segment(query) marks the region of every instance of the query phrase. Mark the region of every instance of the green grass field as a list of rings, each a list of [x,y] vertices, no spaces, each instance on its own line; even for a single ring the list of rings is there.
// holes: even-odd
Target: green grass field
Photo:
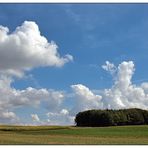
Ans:
[[[58,126],[0,126],[0,144],[11,144],[9,145],[16,144],[54,144],[59,145],[65,144],[69,145],[76,144],[88,144],[86,145],[93,144],[106,144],[104,145],[113,144],[129,144],[127,145],[134,144],[148,144],[148,125],[143,125],[145,126],[127,126],[107,127],[99,127],[95,128],[87,127],[82,127]]]

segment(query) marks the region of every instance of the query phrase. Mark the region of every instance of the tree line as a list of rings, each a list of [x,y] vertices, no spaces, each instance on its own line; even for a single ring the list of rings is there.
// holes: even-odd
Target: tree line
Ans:
[[[124,109],[114,110],[110,109],[102,110],[89,110],[81,112],[80,112],[76,115],[75,120],[76,126],[89,126],[94,127],[105,126],[128,125],[141,125],[148,124],[148,110],[144,110],[136,108],[132,108],[128,109]]]

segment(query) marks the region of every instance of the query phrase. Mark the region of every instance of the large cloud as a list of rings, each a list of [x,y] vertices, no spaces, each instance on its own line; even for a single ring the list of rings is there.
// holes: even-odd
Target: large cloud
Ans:
[[[114,83],[112,87],[111,88],[102,90],[98,90],[99,94],[100,95],[97,95],[91,90],[87,87],[81,84],[73,85],[71,86],[74,92],[76,103],[71,111],[72,111],[72,113],[77,111],[78,112],[83,110],[92,109],[104,109],[108,108],[112,109],[129,108],[136,107],[146,109],[148,109],[148,83],[141,83],[143,84],[136,86],[138,85],[133,84],[131,80],[135,70],[133,61],[127,61],[129,62],[124,61],[117,67],[116,68],[114,64],[107,61],[106,63],[107,64],[102,66],[103,69],[109,72],[110,72],[114,79]]]
[[[74,59],[73,58],[72,56],[68,54],[63,57],[61,57],[57,50],[58,46],[52,41],[49,43],[47,39],[43,36],[42,36],[36,23],[31,21],[25,21],[21,26],[17,27],[15,31],[11,33],[9,33],[9,29],[6,27],[0,26],[0,71],[10,73],[10,74],[21,75],[24,70],[28,70],[35,67],[44,66],[55,66],[60,67],[64,65],[66,63]]]
[[[2,109],[10,107],[12,108],[19,107],[27,105],[35,106],[39,105],[41,101],[46,101],[46,104],[50,103],[52,109],[57,107],[61,104],[64,99],[64,94],[62,91],[58,91],[52,90],[53,89],[48,90],[44,88],[40,89],[36,89],[31,87],[29,87],[23,90],[18,90],[10,86],[12,81],[11,80],[10,78],[3,77],[3,80],[1,77],[0,82],[0,95],[1,93],[0,102],[0,109]],[[50,108],[49,104],[48,107]]]
[[[61,57],[58,51],[58,46],[53,41],[49,42],[45,37],[41,35],[38,25],[34,22],[30,21],[25,21],[22,25],[17,27],[14,32],[9,32],[9,28],[0,25],[0,95],[1,93],[0,102],[0,121],[2,124],[5,120],[8,123],[12,121],[12,118],[15,120],[18,116],[13,112],[16,108],[21,107],[27,107],[29,106],[34,107],[38,106],[43,102],[47,105],[43,106],[50,111],[56,110],[62,103],[65,97],[63,91],[56,91],[52,89],[48,89],[44,88],[38,89],[30,87],[25,89],[21,90],[16,89],[11,86],[12,82],[14,81],[13,76],[17,76],[22,77],[25,71],[38,67],[50,66],[61,67],[66,63],[73,60],[72,56],[68,54],[63,57]],[[37,115],[32,113],[32,118],[37,119]]]
[[[27,106],[36,107],[38,106],[42,103],[40,102],[45,102],[47,110],[53,111],[57,109],[61,105],[64,100],[65,96],[64,92],[60,91],[52,90],[54,89],[49,89],[49,90],[44,88],[40,89],[36,89],[31,87],[29,87],[23,90],[18,90],[14,88],[11,87],[12,79],[12,78],[0,75],[0,95],[1,93],[0,102],[0,113],[1,111],[0,118],[0,122],[2,122],[6,120],[4,117],[4,115],[8,115],[9,114],[5,114],[5,112],[9,112],[7,110],[13,111],[14,110],[21,107],[29,107]],[[8,118],[7,117],[7,121],[9,124],[8,119],[10,119],[11,122],[11,118]],[[11,115],[10,117],[12,117],[12,112],[10,115]]]
[[[117,68],[117,74],[113,77],[116,77],[114,84],[111,89],[105,89],[102,95],[103,99],[104,108],[125,108],[136,107],[148,109],[148,96],[147,89],[148,91],[147,85],[148,83],[144,83],[138,86],[134,85],[131,80],[135,70],[133,61],[128,61],[130,62],[123,61]]]

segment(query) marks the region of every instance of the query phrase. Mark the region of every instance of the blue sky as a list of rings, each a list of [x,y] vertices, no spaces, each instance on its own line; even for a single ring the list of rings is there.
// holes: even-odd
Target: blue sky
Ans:
[[[74,58],[74,62],[64,66],[62,69],[52,68],[36,69],[31,72],[36,76],[39,83],[45,87],[51,87],[61,89],[66,87],[74,83],[84,83],[92,87],[104,87],[104,83],[107,83],[106,78],[108,77],[104,77],[105,80],[100,84],[96,84],[96,79],[100,83],[100,78],[104,75],[104,71],[100,68],[104,61],[108,60],[118,64],[119,63],[124,60],[134,60],[141,68],[144,67],[145,75],[136,78],[139,79],[146,78],[147,73],[146,72],[146,65],[141,65],[142,61],[146,60],[147,38],[147,26],[148,21],[147,17],[148,9],[148,5],[146,4],[142,5],[142,4],[99,4],[66,4],[9,4],[3,5],[1,4],[0,14],[1,14],[0,24],[4,26],[8,26],[11,31],[12,31],[25,20],[35,21],[38,25],[42,34],[50,41],[52,40],[56,42],[59,47],[59,52],[62,54],[67,53],[67,52],[72,54]],[[55,77],[48,77],[48,82],[46,81],[47,77],[41,77],[46,74],[47,75],[52,75]],[[68,74],[70,77],[65,76]],[[77,19],[81,19],[78,22]]]
[[[40,85],[44,87],[51,87],[55,89],[64,89],[75,83],[85,83],[85,84],[95,88],[103,88],[110,85],[108,81],[109,77],[106,76],[101,66],[107,60],[118,64],[124,60],[132,60],[145,72],[142,74],[140,73],[135,79],[140,79],[147,78],[147,66],[142,62],[146,62],[147,58],[146,53],[147,49],[148,27],[148,21],[147,17],[148,11],[148,4],[76,4],[8,4],[1,4],[0,13],[1,15],[0,24],[9,27],[10,31],[12,31],[25,20],[35,21],[38,25],[42,34],[50,41],[52,40],[56,42],[59,47],[59,52],[62,54],[69,53],[73,55],[74,59],[74,63],[69,63],[60,69],[54,68],[40,68],[36,69],[31,72]],[[23,88],[28,85],[21,81],[14,86]],[[136,73],[141,72],[139,69]]]
[[[63,91],[69,95],[73,93],[73,91],[70,86],[73,85],[82,84],[92,90],[102,90],[112,88],[114,85],[114,78],[109,74],[109,70],[105,71],[102,67],[107,60],[117,66],[124,61],[132,61],[136,70],[132,78],[133,83],[138,86],[147,81],[148,79],[148,68],[147,64],[148,52],[148,41],[147,43],[148,35],[148,4],[101,4],[96,4],[0,4],[0,25],[5,26],[9,28],[9,34],[13,33],[17,26],[21,26],[24,21],[30,21],[35,22],[38,26],[42,36],[46,37],[49,42],[54,41],[58,47],[58,53],[62,56],[69,54],[73,56],[73,61],[68,62],[61,67],[49,66],[40,66],[31,68],[29,71],[24,71],[25,76],[20,78],[14,76],[11,84],[11,88],[15,88],[17,90],[23,90],[29,87],[37,89],[45,88],[46,89],[52,89],[56,91]],[[28,121],[23,121],[27,123],[31,121],[30,114],[33,113],[41,116],[49,110],[41,106],[44,102],[40,102],[40,107],[24,106],[20,108],[8,109],[20,117],[22,113]],[[75,101],[72,97],[67,97],[61,106],[64,108],[69,109]],[[45,118],[44,116],[40,118]]]

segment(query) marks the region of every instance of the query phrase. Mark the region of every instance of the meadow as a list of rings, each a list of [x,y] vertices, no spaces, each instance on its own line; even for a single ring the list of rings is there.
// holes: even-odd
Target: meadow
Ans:
[[[101,127],[84,127],[62,126],[17,126],[1,125],[0,128],[0,144],[12,145],[15,144],[26,144],[24,145],[40,144],[44,145],[44,144],[69,145],[85,144],[86,145],[104,145],[119,144],[125,145],[137,144],[135,145],[144,144],[148,144],[148,125],[130,126],[123,126]]]

